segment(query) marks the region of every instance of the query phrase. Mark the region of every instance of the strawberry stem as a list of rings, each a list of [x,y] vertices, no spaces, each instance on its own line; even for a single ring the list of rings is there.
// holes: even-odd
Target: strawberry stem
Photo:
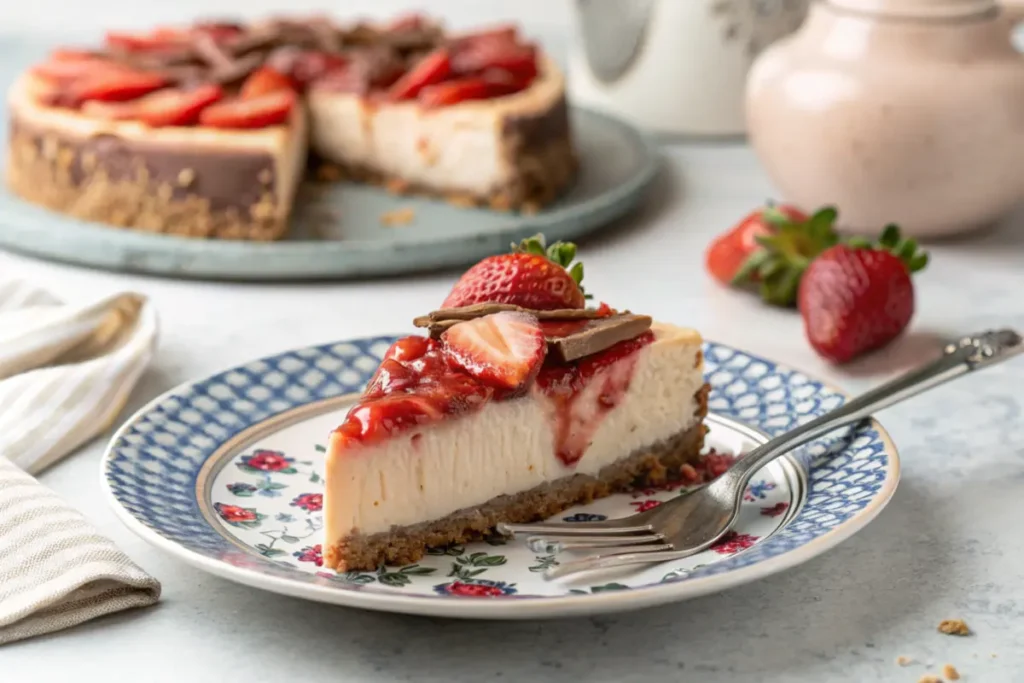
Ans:
[[[546,238],[541,232],[525,239],[518,244],[512,243],[511,248],[514,253],[528,253],[543,256],[555,264],[568,270],[570,275],[577,285],[587,300],[594,298],[584,290],[582,283],[584,275],[584,267],[582,262],[574,262],[577,254],[577,248],[574,243],[557,241],[550,245],[546,245]]]
[[[800,281],[805,270],[818,255],[841,242],[853,248],[885,250],[900,258],[912,274],[926,267],[929,258],[914,239],[902,237],[898,225],[888,224],[875,241],[862,236],[855,236],[840,240],[835,228],[839,213],[834,206],[824,206],[804,221],[794,220],[770,203],[761,212],[762,219],[772,230],[770,234],[754,237],[761,248],[753,252],[737,271],[732,280],[732,285],[756,285],[763,299],[772,304],[787,307],[795,305]]]
[[[884,229],[876,242],[860,236],[852,237],[845,241],[848,246],[859,249],[877,249],[887,251],[900,259],[911,273],[915,273],[924,269],[929,261],[929,254],[920,248],[916,240],[908,237],[902,237],[899,227],[894,224],[889,224]]]

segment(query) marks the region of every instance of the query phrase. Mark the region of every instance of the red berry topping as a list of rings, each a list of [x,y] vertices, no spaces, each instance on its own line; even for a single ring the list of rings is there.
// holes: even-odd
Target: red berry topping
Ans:
[[[282,73],[268,66],[263,66],[252,73],[244,82],[239,93],[242,99],[252,99],[273,92],[281,90],[294,90],[294,85],[291,79]]]
[[[429,352],[437,348],[437,342],[430,338],[418,336],[410,336],[398,340],[391,345],[383,357],[386,359],[393,359],[403,362],[407,362],[418,359],[422,357]]]
[[[544,334],[535,316],[517,312],[500,312],[454,325],[442,335],[444,354],[450,364],[486,384],[501,389],[515,391],[523,389],[536,376],[546,355],[547,346]]]
[[[512,253],[485,258],[467,271],[459,280],[443,303],[444,308],[459,307],[488,302],[513,304],[536,310],[546,310],[585,307],[586,297],[580,284],[583,278],[583,265],[579,262],[573,263],[576,253],[575,244],[557,242],[546,248],[543,235],[536,235],[515,246]]]
[[[224,101],[207,108],[201,113],[200,120],[201,125],[219,128],[242,129],[260,128],[282,124],[287,121],[296,102],[296,94],[290,90],[280,90],[249,99],[238,98]]]
[[[521,78],[532,80],[538,74],[536,46],[529,44],[516,43],[499,39],[479,39],[463,44],[452,56],[452,68],[455,73],[468,75],[481,73],[490,69],[506,71]]]
[[[97,100],[107,102],[117,102],[135,99],[166,86],[166,79],[158,73],[135,71],[119,67],[110,68],[103,66],[72,81],[67,90],[67,98],[69,102],[81,103],[90,100]]]
[[[415,98],[425,87],[444,81],[449,75],[451,71],[451,63],[447,49],[439,48],[425,56],[391,86],[388,91],[388,98],[392,100],[402,100]]]
[[[204,108],[220,99],[223,95],[221,88],[216,85],[204,85],[192,90],[164,89],[128,102],[104,102],[94,101],[86,102],[82,108],[83,113],[98,118],[117,120],[137,120],[154,127],[167,126],[183,126],[195,124]]]

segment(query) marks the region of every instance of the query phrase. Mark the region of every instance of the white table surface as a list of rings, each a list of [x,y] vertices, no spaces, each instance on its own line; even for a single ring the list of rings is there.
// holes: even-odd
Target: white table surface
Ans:
[[[459,622],[364,612],[276,596],[207,575],[153,549],[122,526],[101,498],[98,469],[105,436],[49,470],[41,477],[164,584],[159,606],[97,621],[72,630],[0,648],[0,683],[299,681],[728,681],[916,680],[927,670],[923,663],[901,668],[894,662],[901,654],[939,669],[946,661],[957,666],[966,681],[1024,681],[1024,542],[1019,515],[1024,511],[1024,361],[1016,361],[958,381],[879,415],[903,455],[903,480],[891,504],[867,529],[822,557],[781,575],[694,601],[619,615],[533,623]],[[754,298],[716,287],[702,270],[702,251],[710,238],[774,193],[751,153],[743,144],[691,144],[666,147],[666,167],[644,211],[581,244],[588,289],[601,299],[700,329],[706,337],[755,351],[859,392],[936,350],[940,339],[999,325],[1024,325],[1024,212],[979,236],[932,246],[933,263],[917,280],[918,312],[908,333],[888,350],[838,371],[815,357],[803,337],[799,315],[762,306]],[[279,285],[184,282],[79,269],[0,253],[0,274],[36,278],[71,300],[132,288],[153,297],[161,316],[162,336],[157,358],[139,385],[124,416],[172,386],[259,356],[327,340],[409,330],[411,318],[442,301],[458,272],[367,282]],[[941,619],[965,618],[977,635],[961,639],[939,635],[935,628]],[[12,20],[30,27],[40,14],[15,9]],[[540,2],[526,2],[543,22]]]
[[[1019,516],[1024,509],[1024,423],[1021,414],[1024,361],[1016,361],[964,379],[880,414],[903,455],[904,477],[892,503],[868,528],[835,550],[790,572],[714,596],[618,616],[526,623],[474,623],[378,614],[310,603],[246,588],[202,573],[153,549],[121,526],[100,496],[98,470],[103,441],[99,440],[46,472],[41,479],[80,509],[165,586],[162,602],[155,608],[107,618],[73,630],[0,648],[0,682],[139,681],[547,681],[731,681],[916,680],[925,667],[899,668],[896,656],[958,666],[968,681],[1012,681],[1024,667],[1024,543]],[[668,149],[666,171],[644,212],[583,244],[588,289],[602,298],[702,330],[706,337],[754,350],[857,391],[918,360],[944,336],[1010,323],[1024,328],[1024,217],[970,240],[933,247],[933,264],[918,278],[919,310],[907,335],[887,351],[840,371],[828,367],[806,346],[797,314],[763,307],[752,298],[718,288],[703,273],[700,254],[709,238],[773,192],[750,153],[743,145],[693,145]],[[136,392],[129,411],[174,385],[261,355],[332,339],[408,330],[411,318],[441,301],[458,273],[359,283],[302,285],[217,284],[174,281],[91,271],[0,254],[0,271],[40,279],[68,297],[87,297],[129,287],[152,296],[162,316],[162,340],[157,358]],[[949,617],[965,618],[978,635],[963,640],[939,635],[934,626]]]

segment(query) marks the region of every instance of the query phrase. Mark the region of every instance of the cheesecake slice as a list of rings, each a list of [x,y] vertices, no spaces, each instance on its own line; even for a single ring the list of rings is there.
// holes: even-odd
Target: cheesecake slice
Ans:
[[[481,538],[499,522],[527,522],[547,518],[567,508],[643,483],[657,483],[698,457],[703,447],[708,388],[704,381],[700,334],[694,330],[652,322],[645,316],[614,314],[588,321],[535,320],[529,312],[499,312],[451,325],[436,338],[413,336],[394,342],[362,398],[331,436],[326,457],[324,520],[324,563],[337,570],[368,570],[383,564],[416,562],[429,548]],[[542,360],[537,361],[534,329],[541,330]],[[509,370],[501,359],[520,359]]]

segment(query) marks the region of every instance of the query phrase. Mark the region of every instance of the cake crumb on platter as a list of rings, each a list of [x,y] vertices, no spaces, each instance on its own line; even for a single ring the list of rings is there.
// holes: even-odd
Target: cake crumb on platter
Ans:
[[[966,623],[960,619],[945,619],[938,626],[938,632],[948,635],[965,636],[972,634]]]
[[[321,182],[336,182],[342,179],[343,175],[342,169],[338,166],[334,164],[325,162],[316,167],[315,175],[316,179]]]
[[[402,226],[407,225],[415,220],[415,213],[414,209],[407,207],[397,209],[385,212],[380,215],[380,223],[385,226],[389,227]]]
[[[942,679],[937,676],[933,674],[925,674],[918,679],[918,683],[943,683]]]
[[[949,681],[955,681],[960,679],[960,675],[957,669],[952,665],[948,663],[944,665],[942,670],[944,678]]]
[[[916,661],[912,657],[908,657],[903,655],[901,655],[896,658],[896,664],[902,667],[904,667],[914,663]]]

